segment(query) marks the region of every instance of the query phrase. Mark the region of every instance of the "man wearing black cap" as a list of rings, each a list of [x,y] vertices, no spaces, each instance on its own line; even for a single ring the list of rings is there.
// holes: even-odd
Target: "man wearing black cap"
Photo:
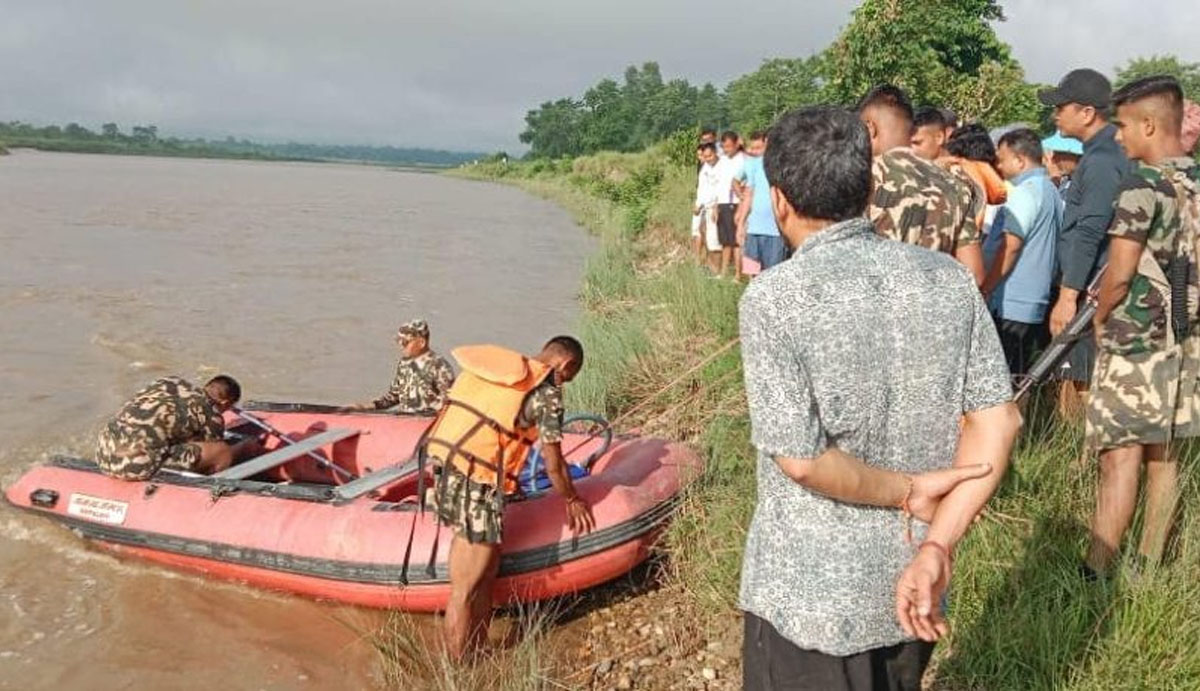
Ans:
[[[1113,207],[1120,181],[1131,165],[1115,139],[1116,128],[1107,121],[1111,97],[1111,84],[1103,75],[1091,69],[1076,69],[1067,74],[1056,87],[1039,92],[1041,102],[1054,108],[1054,121],[1063,136],[1074,137],[1084,142],[1084,153],[1072,178],[1073,183],[1064,196],[1065,207],[1058,251],[1061,274],[1058,299],[1050,314],[1049,325],[1052,336],[1057,336],[1075,315],[1089,283],[1104,261],[1107,245],[1106,232],[1113,218]],[[1062,370],[1063,378],[1074,383],[1075,390],[1081,394],[1087,390],[1093,366],[1095,346],[1090,328],[1079,340],[1068,356]]]

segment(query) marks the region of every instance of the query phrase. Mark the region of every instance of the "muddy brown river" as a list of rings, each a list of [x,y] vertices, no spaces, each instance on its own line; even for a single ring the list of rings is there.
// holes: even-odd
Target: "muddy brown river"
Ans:
[[[433,347],[444,350],[458,343],[491,341],[529,350],[575,322],[575,293],[591,242],[561,209],[511,188],[365,166],[217,161],[16,152],[0,159],[0,483],[5,485],[52,452],[90,454],[95,431],[129,394],[157,376],[172,373],[195,379],[226,371],[241,380],[247,399],[343,403],[372,398],[387,388],[395,362],[394,329],[400,321],[423,315],[431,324]],[[376,661],[362,634],[380,625],[383,614],[222,583],[108,556],[54,524],[0,503],[0,689],[356,689],[378,684]]]

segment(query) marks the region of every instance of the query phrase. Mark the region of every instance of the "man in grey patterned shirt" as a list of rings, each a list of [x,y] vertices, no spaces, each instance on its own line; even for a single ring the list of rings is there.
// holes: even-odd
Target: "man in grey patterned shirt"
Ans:
[[[871,188],[871,151],[866,130],[853,114],[838,108],[818,107],[789,112],[771,129],[765,162],[776,219],[795,256],[763,274],[746,290],[740,306],[742,346],[754,446],[758,449],[758,499],[745,550],[739,606],[745,611],[744,684],[751,691],[786,689],[917,689],[935,641],[947,631],[940,606],[950,578],[952,551],[1001,481],[1021,419],[1012,399],[1008,372],[993,322],[969,272],[948,256],[881,237],[863,216]]]

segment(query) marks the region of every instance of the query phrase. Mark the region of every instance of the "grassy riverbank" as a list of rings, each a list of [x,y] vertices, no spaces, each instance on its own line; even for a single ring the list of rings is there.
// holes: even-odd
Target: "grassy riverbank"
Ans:
[[[1166,566],[1134,578],[1126,567],[1110,584],[1086,585],[1074,575],[1085,544],[1094,486],[1093,473],[1074,464],[1080,444],[1079,432],[1032,409],[1009,476],[989,511],[959,551],[952,606],[953,633],[939,648],[930,679],[933,689],[1200,689],[1200,505],[1193,466],[1198,454],[1189,450],[1181,514]],[[735,338],[739,285],[707,278],[686,252],[688,211],[694,183],[692,166],[675,162],[665,146],[638,154],[603,154],[571,161],[472,166],[455,172],[460,176],[511,183],[561,204],[602,240],[602,250],[589,262],[581,293],[585,311],[580,330],[589,352],[588,366],[568,391],[570,407],[621,416]],[[688,615],[662,622],[693,631],[732,631],[741,546],[754,502],[754,471],[737,348],[732,348],[634,412],[621,428],[687,440],[704,454],[709,466],[663,541],[667,567],[661,589],[683,593]],[[613,684],[613,679],[595,679],[597,688]]]

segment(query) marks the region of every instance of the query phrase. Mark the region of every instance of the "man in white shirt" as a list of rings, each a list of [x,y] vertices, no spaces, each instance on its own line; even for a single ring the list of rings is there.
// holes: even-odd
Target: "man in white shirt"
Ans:
[[[721,250],[717,229],[717,211],[719,199],[719,192],[717,167],[718,159],[716,146],[712,142],[699,144],[697,155],[700,164],[692,224],[692,243],[698,262],[707,264],[715,271],[718,256]]]
[[[741,141],[736,132],[726,130],[721,139],[721,148],[726,156],[716,162],[718,192],[717,225],[721,256],[718,276],[723,277],[731,264],[733,264],[735,277],[740,273],[740,255],[738,251],[736,211],[740,200],[741,186],[745,157],[742,151]]]

